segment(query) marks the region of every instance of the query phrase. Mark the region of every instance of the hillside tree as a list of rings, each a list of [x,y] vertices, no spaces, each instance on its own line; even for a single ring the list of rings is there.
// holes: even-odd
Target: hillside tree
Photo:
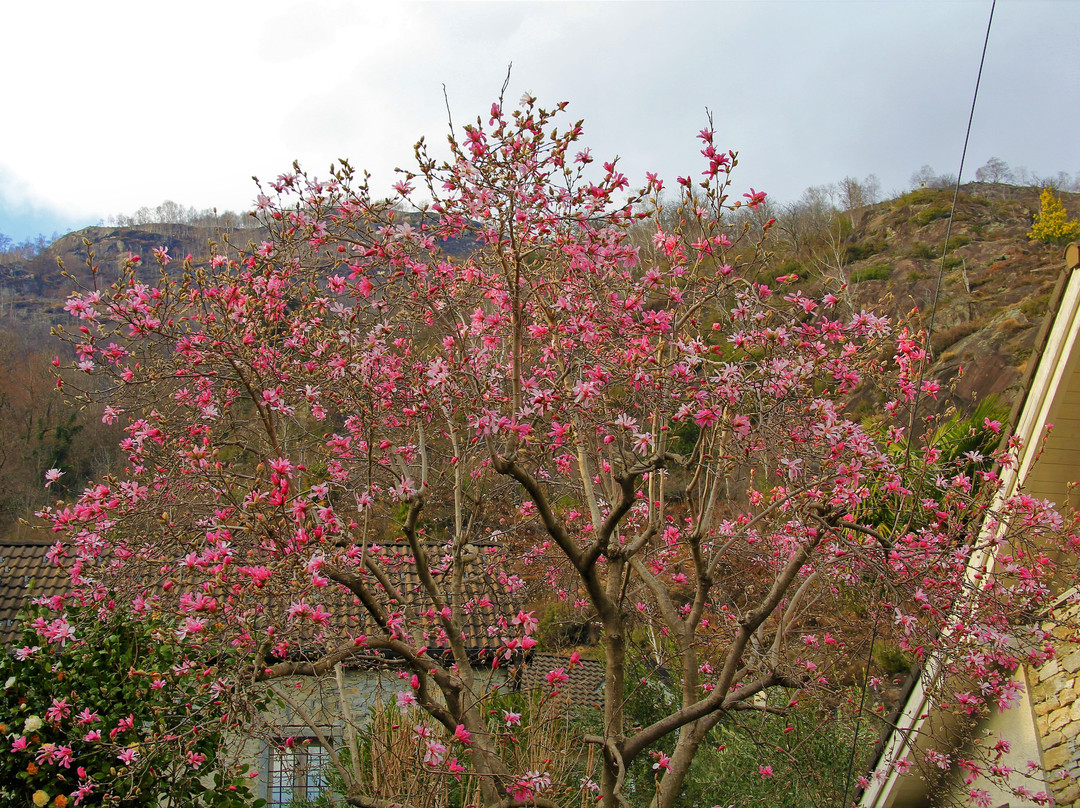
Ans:
[[[1006,162],[996,157],[991,157],[986,163],[975,172],[976,180],[980,182],[997,183],[1010,183],[1015,179],[1012,171]]]

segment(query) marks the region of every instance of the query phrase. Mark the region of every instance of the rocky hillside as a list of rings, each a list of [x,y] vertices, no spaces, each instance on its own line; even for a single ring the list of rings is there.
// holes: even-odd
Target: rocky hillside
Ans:
[[[1039,206],[1039,189],[973,182],[963,187],[950,233],[932,339],[939,381],[955,383],[956,403],[964,405],[974,397],[997,394],[1009,400],[1021,380],[1052,291],[1063,265],[1060,247],[1032,242],[1026,237]],[[830,222],[811,238],[809,247],[793,253],[777,241],[771,271],[774,276],[793,270],[812,283],[817,277],[834,289],[845,283],[845,301],[853,307],[882,310],[902,320],[917,308],[916,324],[928,325],[950,218],[951,190],[918,189],[886,202],[848,212],[833,212]],[[90,285],[85,239],[92,243],[101,282],[111,282],[130,253],[149,256],[155,247],[166,246],[175,258],[191,254],[198,260],[210,256],[209,242],[227,240],[239,247],[262,238],[259,229],[221,231],[178,223],[134,227],[91,227],[62,237],[35,259],[0,265],[0,330],[27,329],[46,334],[48,325],[63,320],[62,305],[73,283],[60,274],[55,260],[61,258],[78,283]],[[1071,216],[1080,211],[1080,194],[1062,194]]]
[[[123,462],[116,450],[117,436],[101,424],[101,413],[67,403],[50,391],[56,386],[49,363],[58,348],[49,334],[50,325],[68,321],[62,305],[75,285],[92,286],[86,242],[91,243],[100,284],[112,282],[130,253],[148,257],[162,245],[177,259],[190,254],[198,261],[210,258],[212,240],[243,247],[264,237],[258,228],[221,233],[218,228],[177,224],[131,227],[92,227],[64,236],[35,258],[14,260],[0,254],[0,448],[0,537],[22,529],[17,522],[44,502],[42,476],[49,467],[66,468],[65,487],[73,491]],[[964,187],[952,224],[932,337],[937,376],[944,390],[937,407],[952,403],[965,411],[974,401],[995,393],[1009,404],[1016,396],[1063,263],[1061,248],[1032,242],[1026,237],[1039,204],[1039,189],[974,183]],[[849,211],[817,210],[814,228],[801,230],[797,242],[782,217],[769,237],[773,256],[763,271],[766,280],[796,273],[802,286],[833,289],[851,308],[882,311],[921,328],[928,324],[949,223],[951,191],[919,189],[887,202]],[[854,416],[876,413],[881,404],[868,391],[851,403]],[[1080,196],[1065,194],[1065,203],[1073,217],[1080,211]],[[467,252],[472,245],[464,241],[450,246],[456,252]],[[56,259],[62,259],[71,277],[62,276]]]
[[[949,233],[952,190],[917,189],[891,201],[855,211],[842,253],[847,262],[840,269],[847,281],[851,302],[858,307],[884,309],[899,319],[916,309],[915,323],[928,326],[940,270],[944,267],[931,341],[936,361],[935,374],[940,381],[954,383],[955,402],[963,407],[977,397],[995,394],[1011,402],[1024,373],[1053,290],[1064,266],[1061,247],[1029,241],[1027,235],[1039,206],[1040,189],[975,183],[963,186]],[[1080,194],[1062,194],[1067,208],[1074,217],[1080,208]],[[940,260],[949,232],[944,264]]]
[[[149,257],[156,248],[166,246],[172,256],[181,257],[191,254],[197,259],[209,258],[211,242],[228,240],[234,244],[246,245],[250,239],[258,239],[260,231],[256,229],[221,232],[216,228],[177,224],[158,224],[133,227],[88,227],[61,237],[40,254],[31,259],[0,264],[0,330],[13,327],[15,323],[59,322],[63,317],[62,308],[64,300],[77,283],[88,287],[92,282],[87,261],[89,253],[84,241],[90,242],[99,271],[99,282],[110,283],[117,278],[120,269],[131,254]],[[64,277],[57,266],[59,258],[76,281]]]

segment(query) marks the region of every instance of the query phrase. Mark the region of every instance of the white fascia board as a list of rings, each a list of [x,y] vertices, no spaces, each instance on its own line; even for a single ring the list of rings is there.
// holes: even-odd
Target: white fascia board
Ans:
[[[1038,449],[1057,391],[1061,385],[1080,330],[1080,270],[1072,272],[1062,297],[1015,429],[1013,434],[1022,440],[1022,450],[1016,467],[1003,471],[1002,486],[993,504],[993,510],[999,510],[1002,504],[1017,493],[1020,481],[1026,478],[1038,454]],[[926,670],[916,681],[879,760],[879,765],[890,766],[889,775],[880,780],[872,778],[859,803],[859,808],[890,808],[892,796],[901,775],[891,768],[891,761],[900,760],[908,754],[931,710],[923,677],[936,675],[934,670]],[[969,563],[969,575],[992,566],[994,558],[975,553]]]
[[[1018,471],[1018,480],[1024,480],[1032,466],[1057,393],[1065,379],[1065,374],[1076,346],[1080,308],[1080,271],[1074,271],[1071,275],[1033,379],[1028,398],[1020,415],[1015,433],[1024,443]],[[1015,493],[1015,484],[1009,495]]]

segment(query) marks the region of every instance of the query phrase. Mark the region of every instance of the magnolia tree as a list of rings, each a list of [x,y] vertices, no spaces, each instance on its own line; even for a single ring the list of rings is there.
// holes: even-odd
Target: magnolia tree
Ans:
[[[127,472],[42,512],[62,538],[53,555],[71,567],[74,599],[109,589],[132,610],[174,613],[176,641],[216,665],[211,681],[251,693],[376,657],[401,667],[400,708],[425,714],[412,733],[422,777],[471,781],[474,803],[490,806],[622,805],[631,799],[626,772],[644,759],[653,775],[655,807],[676,805],[692,760],[712,728],[740,713],[778,713],[877,683],[867,664],[871,642],[921,663],[936,654],[951,675],[937,678],[953,707],[975,715],[1018,698],[1010,671],[1053,653],[1045,637],[1025,622],[1049,598],[1050,545],[1074,542],[1049,504],[1025,497],[995,501],[998,479],[987,457],[944,458],[939,447],[915,441],[905,454],[910,406],[937,383],[921,380],[924,340],[872,314],[842,311],[834,296],[789,275],[771,287],[756,280],[763,253],[732,221],[732,210],[760,205],[766,194],[730,186],[736,155],[717,148],[711,128],[700,132],[703,173],[676,182],[677,200],[666,207],[655,175],[635,194],[613,160],[599,167],[577,144],[582,128],[527,96],[512,111],[500,103],[450,139],[448,160],[432,159],[422,141],[392,200],[378,200],[346,162],[318,180],[295,168],[261,190],[257,205],[269,234],[263,243],[198,264],[157,251],[152,261],[133,256],[117,284],[71,295],[73,367],[90,377],[83,391],[126,427]],[[568,748],[535,757],[521,753],[520,711],[495,709],[503,696],[490,670],[516,667],[534,645],[542,593],[600,629],[593,655],[605,668],[601,715]],[[325,736],[344,800],[357,807],[421,803],[408,778],[377,782],[365,774],[355,740],[336,746]],[[644,670],[665,671],[677,696],[635,724],[626,713]],[[871,427],[844,417],[844,401],[872,389],[884,406]],[[548,690],[558,691],[580,661],[575,655],[546,675]],[[967,562],[978,552],[998,556],[993,575],[970,576]],[[775,774],[765,753],[754,776]]]

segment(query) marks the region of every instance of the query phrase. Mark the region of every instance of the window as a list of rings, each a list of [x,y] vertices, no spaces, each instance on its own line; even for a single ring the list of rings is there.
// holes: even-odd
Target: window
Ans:
[[[329,786],[324,772],[329,765],[329,756],[326,749],[315,740],[307,739],[296,739],[293,748],[275,746],[270,748],[268,798],[268,808],[294,808],[314,803]]]

